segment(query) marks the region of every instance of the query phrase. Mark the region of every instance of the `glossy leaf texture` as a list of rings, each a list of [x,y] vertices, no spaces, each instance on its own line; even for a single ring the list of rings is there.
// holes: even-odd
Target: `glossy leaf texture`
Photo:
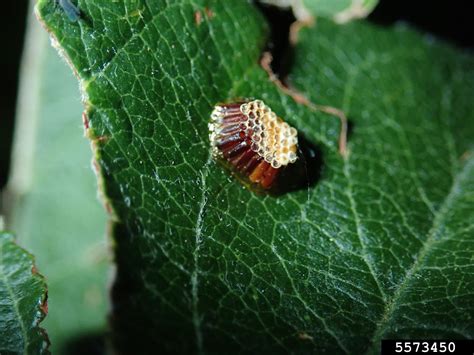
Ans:
[[[47,314],[47,288],[43,277],[36,270],[33,256],[17,245],[12,234],[0,231],[0,354],[41,354],[48,353],[47,349],[49,342],[45,331],[38,325]]]
[[[258,62],[269,32],[264,18],[251,4],[241,1],[138,1],[118,3],[106,1],[79,1],[82,19],[73,22],[50,0],[39,1],[38,13],[79,76],[90,121],[89,135],[94,142],[107,199],[115,214],[115,251],[118,270],[114,291],[113,322],[116,346],[122,353],[145,352],[158,349],[164,352],[364,353],[377,351],[381,337],[473,337],[474,294],[472,252],[474,159],[472,155],[473,116],[472,111],[473,58],[404,27],[382,29],[361,22],[342,26],[322,21],[300,33],[289,82],[311,101],[344,109],[352,123],[348,156],[344,160],[338,152],[339,120],[295,101],[271,81]],[[306,174],[320,176],[318,181],[277,196],[253,192],[243,186],[211,157],[207,127],[214,104],[241,97],[262,99],[318,149],[312,151],[323,161],[322,166],[307,160]]]

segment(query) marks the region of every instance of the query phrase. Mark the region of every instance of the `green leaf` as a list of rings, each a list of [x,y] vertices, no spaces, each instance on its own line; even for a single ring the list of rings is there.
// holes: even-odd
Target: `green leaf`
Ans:
[[[263,3],[285,8],[292,7],[295,17],[299,20],[308,20],[314,17],[322,17],[332,19],[339,23],[344,23],[354,19],[364,18],[372,12],[378,3],[378,0],[261,0]]]
[[[474,287],[472,280],[473,231],[474,164],[472,156],[474,60],[446,45],[399,27],[387,30],[361,23],[339,26],[320,20],[315,28],[305,29],[300,35],[290,81],[315,103],[344,108],[354,125],[346,160],[338,152],[339,120],[297,103],[271,81],[258,62],[268,34],[265,20],[251,4],[241,1],[132,1],[119,4],[107,1],[79,1],[82,18],[72,23],[51,1],[42,0],[37,7],[41,17],[78,73],[86,101],[90,123],[89,135],[95,144],[106,196],[115,212],[115,251],[118,270],[114,293],[114,315],[115,345],[123,352],[145,352],[150,349],[179,352],[221,353],[230,351],[350,353],[377,352],[380,337],[473,337]],[[238,97],[261,98],[322,151],[323,165],[319,183],[277,197],[251,192],[212,159],[206,127],[214,104]],[[317,173],[317,167],[307,163],[308,174]]]
[[[12,235],[8,233],[0,231],[0,354],[39,354],[48,353],[47,349],[49,342],[45,331],[38,326],[47,313],[47,288],[43,277],[36,270],[34,263],[34,257],[16,244]]]
[[[344,197],[337,202],[346,206],[345,214],[354,220],[351,227],[360,251],[383,299],[384,309],[376,317],[374,334],[371,338],[374,354],[381,338],[472,338],[474,334],[474,285],[472,257],[474,253],[474,161],[473,150],[474,118],[472,101],[468,97],[473,94],[474,59],[401,26],[389,31],[356,24],[341,29],[321,22],[316,32],[326,34],[326,38],[315,38],[313,30],[302,31],[292,82],[313,100],[342,108],[354,123],[350,157],[333,179],[342,181]],[[321,66],[320,58],[332,57],[331,65]],[[316,84],[307,76],[311,73],[320,80]],[[331,86],[327,84],[334,75],[338,77]],[[350,38],[351,31],[358,34],[358,39]],[[371,38],[371,45],[362,38]]]
[[[107,250],[105,237],[106,215],[97,198],[97,185],[91,165],[91,151],[81,123],[82,106],[77,82],[67,65],[50,45],[48,37],[33,15],[26,43],[16,128],[13,170],[8,186],[9,216],[7,220],[9,227],[21,236],[20,243],[35,254],[38,266],[48,278],[50,313],[44,323],[52,343],[52,353],[62,353],[65,344],[90,333],[103,332],[106,324],[107,302]]]
[[[303,5],[311,15],[332,18],[337,22],[346,22],[353,19],[363,18],[370,14],[377,4],[379,0],[303,0]]]

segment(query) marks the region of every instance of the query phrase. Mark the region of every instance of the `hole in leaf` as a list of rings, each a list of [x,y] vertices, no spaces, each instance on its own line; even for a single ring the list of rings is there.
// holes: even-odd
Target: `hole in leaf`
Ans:
[[[290,27],[296,20],[291,9],[282,9],[274,6],[257,3],[256,6],[266,18],[267,22],[270,26],[270,36],[265,49],[264,52],[270,52],[272,56],[271,68],[274,74],[285,84],[285,80],[290,70],[293,59],[293,48],[290,42]]]
[[[347,140],[348,142],[353,133],[354,129],[354,121],[350,118],[352,117],[347,117]]]

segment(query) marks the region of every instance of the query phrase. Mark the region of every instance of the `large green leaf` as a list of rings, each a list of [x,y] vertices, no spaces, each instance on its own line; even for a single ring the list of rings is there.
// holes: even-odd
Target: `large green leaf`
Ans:
[[[12,235],[8,233],[0,231],[0,354],[38,354],[47,353],[48,338],[44,330],[38,325],[47,314],[47,291],[44,279],[36,270],[33,256],[17,245]]]
[[[205,352],[317,352],[358,353],[377,350],[379,338],[391,336],[474,336],[474,286],[472,278],[473,228],[474,160],[469,153],[474,129],[472,107],[474,59],[404,28],[384,30],[360,22],[339,27],[323,21],[301,33],[290,81],[316,103],[344,108],[354,124],[346,160],[338,153],[339,120],[295,102],[270,80],[257,63],[267,35],[267,24],[253,5],[243,1],[79,1],[81,18],[73,22],[50,0],[41,0],[38,9],[40,16],[79,75],[89,117],[89,135],[95,144],[106,196],[116,215],[115,234],[118,274],[114,292],[115,345],[125,354],[151,350]],[[211,158],[206,126],[215,103],[238,97],[260,97],[320,149],[324,157],[321,177],[317,184],[278,196],[257,194],[243,187]],[[308,175],[314,175],[318,167],[308,161]]]
[[[97,198],[97,185],[91,166],[91,151],[81,123],[82,107],[77,82],[66,64],[50,46],[48,37],[32,13],[32,18],[26,43],[15,138],[15,151],[7,198],[9,206],[9,217],[7,221],[11,229],[17,231],[22,245],[35,254],[39,268],[48,278],[50,313],[44,323],[52,343],[52,352],[61,353],[66,343],[91,333],[102,332],[106,323],[107,301],[107,249],[105,244],[106,215]]]
[[[346,240],[345,233],[338,233],[337,244],[344,249],[357,250],[366,265],[371,278],[378,284],[374,291],[383,301],[384,309],[372,320],[375,324],[372,340],[374,348],[381,338],[406,337],[455,337],[472,338],[474,334],[474,266],[472,262],[474,253],[474,161],[473,150],[474,122],[473,103],[469,96],[474,94],[474,60],[428,38],[424,39],[401,26],[390,31],[376,30],[368,26],[355,25],[339,28],[321,23],[317,32],[326,34],[325,38],[316,37],[313,30],[303,31],[297,56],[293,78],[294,84],[314,100],[342,108],[354,123],[350,157],[327,183],[327,190],[318,197],[327,201],[326,210],[337,212],[343,220],[347,218],[350,238]],[[320,58],[332,57],[331,65],[320,66]],[[361,38],[370,38],[371,42],[350,38],[351,30]],[[329,230],[334,221],[334,215],[330,225],[318,224],[322,230]],[[339,191],[337,201],[331,201],[331,191]],[[309,79],[309,72],[318,78],[317,83]],[[340,227],[344,223],[337,217]],[[339,188],[333,185],[340,180]]]

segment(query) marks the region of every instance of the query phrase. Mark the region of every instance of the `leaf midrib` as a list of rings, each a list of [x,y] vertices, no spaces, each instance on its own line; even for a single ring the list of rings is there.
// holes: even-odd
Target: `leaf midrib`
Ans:
[[[198,290],[199,282],[198,278],[199,276],[199,253],[202,240],[202,231],[204,220],[203,218],[208,199],[207,178],[213,158],[212,155],[212,150],[209,151],[207,160],[200,173],[202,190],[198,213],[197,215],[195,229],[195,250],[193,254],[194,268],[193,272],[191,274],[191,285],[192,307],[192,317],[196,340],[197,352],[201,355],[203,352],[202,319],[199,313],[198,305],[199,297]]]

